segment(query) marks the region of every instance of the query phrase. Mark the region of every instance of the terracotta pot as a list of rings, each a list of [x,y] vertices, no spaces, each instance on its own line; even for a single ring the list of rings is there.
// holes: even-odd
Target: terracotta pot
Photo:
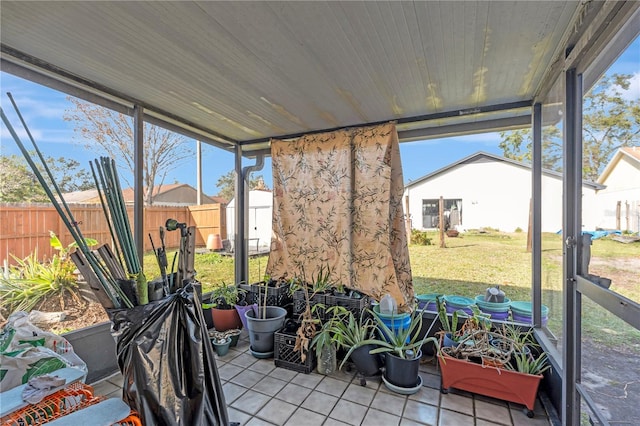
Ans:
[[[450,387],[525,405],[528,410],[527,415],[532,418],[538,387],[543,375],[531,375],[474,363],[457,359],[442,353],[438,356],[441,370],[441,392],[446,393]]]
[[[222,309],[212,308],[211,310],[213,321],[214,328],[218,331],[226,331],[230,329],[242,329],[242,323],[236,309]]]

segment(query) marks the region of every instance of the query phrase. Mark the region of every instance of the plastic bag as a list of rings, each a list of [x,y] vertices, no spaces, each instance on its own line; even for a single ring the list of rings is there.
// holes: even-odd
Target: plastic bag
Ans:
[[[144,425],[196,425],[225,426],[229,424],[225,400],[211,345],[199,301],[194,303],[193,286],[189,284],[177,292],[163,299],[129,309],[110,310],[109,314],[113,323],[112,334],[115,340],[119,367],[124,377],[123,398],[131,408],[138,412]]]
[[[30,378],[49,373],[62,368],[69,367],[77,368],[84,372],[86,377],[87,370],[86,363],[76,355],[70,343],[63,337],[50,332],[44,331],[32,324],[27,313],[19,310],[10,315],[7,322],[0,335],[0,391],[5,391],[28,382]]]

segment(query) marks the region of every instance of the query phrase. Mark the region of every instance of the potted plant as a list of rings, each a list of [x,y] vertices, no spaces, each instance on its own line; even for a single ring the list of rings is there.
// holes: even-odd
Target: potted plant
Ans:
[[[347,351],[339,368],[341,369],[349,358],[351,359],[359,373],[364,377],[378,375],[382,366],[381,358],[379,354],[370,354],[370,351],[376,348],[373,344],[367,344],[366,341],[372,338],[375,330],[375,326],[371,317],[367,315],[366,311],[362,311],[357,321],[352,312],[342,308],[344,311],[339,314],[339,321],[335,321],[333,325],[333,337],[335,342],[342,348]]]
[[[312,276],[312,289],[314,294],[321,294],[325,293],[330,292],[333,286],[331,279],[331,268],[328,266],[321,265],[316,275]]]
[[[214,328],[213,321],[212,311],[213,305],[212,303],[202,303],[202,305],[201,305],[204,318],[207,329],[211,329]]]
[[[315,352],[317,363],[317,370],[319,374],[329,375],[336,371],[337,367],[336,345],[333,339],[333,324],[335,320],[335,316],[331,316],[328,320],[326,320],[315,334],[311,342],[311,347]]]
[[[450,347],[440,346],[438,356],[441,372],[441,392],[446,393],[451,387],[525,405],[527,409],[527,416],[532,417],[538,387],[544,371],[549,368],[546,355],[542,353],[537,358],[524,352],[517,352],[513,349],[521,344],[527,333],[521,333],[514,328],[506,327],[490,329],[480,320],[469,318],[461,329],[465,332],[458,345]]]
[[[300,357],[302,364],[306,361],[308,354],[311,349],[316,349],[316,360],[320,360],[325,344],[331,340],[329,333],[327,324],[323,325],[319,317],[319,312],[324,312],[324,305],[316,303],[312,304],[311,301],[316,293],[309,294],[309,286],[306,285],[303,280],[296,279],[291,281],[291,289],[295,292],[301,292],[304,298],[304,309],[299,315],[299,326],[296,332],[296,337],[294,351],[300,352]],[[331,366],[322,368],[318,362],[318,372],[325,374],[329,374],[326,369]]]
[[[218,331],[225,331],[231,329],[238,329],[243,326],[235,306],[238,302],[243,290],[235,285],[228,285],[223,283],[215,288],[211,293],[212,308],[211,311],[214,328]]]
[[[241,330],[239,329],[230,329],[223,333],[232,340],[231,341],[230,347],[234,347],[237,346],[241,332]]]
[[[368,339],[362,342],[363,345],[370,344],[378,347],[370,351],[370,354],[383,353],[385,357],[385,366],[383,380],[386,386],[393,391],[405,394],[416,393],[422,385],[419,373],[419,368],[422,345],[429,341],[438,344],[435,338],[426,335],[420,339],[418,332],[422,326],[423,311],[414,308],[410,316],[411,321],[408,327],[404,328],[391,329],[380,316],[373,315],[378,333],[379,338]]]
[[[231,342],[231,337],[227,336],[226,334],[222,332],[217,331],[213,333],[211,341],[218,356],[224,356],[228,353]]]
[[[238,284],[238,299],[234,306],[240,318],[243,328],[247,329],[246,316],[246,311],[253,310],[255,306],[257,309],[257,304],[253,303],[254,304],[248,304],[247,299],[247,290],[243,288],[242,284]]]
[[[445,346],[457,346],[460,337],[458,327],[460,317],[467,317],[467,314],[461,310],[454,311],[451,315],[451,320],[449,320],[449,315],[446,310],[443,300],[440,296],[436,296],[436,305],[438,314],[437,317],[440,321],[442,338],[440,341],[440,345]]]
[[[269,358],[273,356],[274,350],[274,333],[283,326],[287,312],[284,308],[277,306],[267,306],[267,300],[268,292],[266,288],[263,294],[263,299],[255,309],[247,311],[245,314],[250,341],[250,352],[257,358]]]

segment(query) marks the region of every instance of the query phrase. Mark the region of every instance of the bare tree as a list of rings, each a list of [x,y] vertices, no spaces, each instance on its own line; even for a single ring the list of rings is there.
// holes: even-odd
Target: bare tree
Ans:
[[[122,167],[134,174],[134,130],[132,117],[71,97],[66,98],[74,105],[73,109],[65,112],[64,120],[75,123],[74,132],[87,148],[94,150],[98,147],[102,151],[115,160],[118,167]],[[144,164],[143,183],[145,189],[144,198],[145,205],[153,205],[153,199],[154,187],[162,185],[169,171],[173,170],[187,159],[194,157],[193,148],[187,144],[183,136],[155,126],[145,123],[143,131],[144,135],[143,160]]]

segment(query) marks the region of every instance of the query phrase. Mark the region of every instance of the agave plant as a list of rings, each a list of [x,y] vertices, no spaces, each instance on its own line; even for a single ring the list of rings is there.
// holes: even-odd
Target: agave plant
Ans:
[[[372,313],[380,338],[373,338],[362,341],[361,345],[371,344],[379,347],[370,351],[371,354],[390,352],[399,357],[405,359],[414,357],[419,351],[422,346],[428,342],[433,342],[437,349],[439,346],[439,341],[434,337],[429,337],[427,332],[421,340],[419,337],[419,332],[422,326],[424,310],[414,309],[411,315],[411,322],[408,328],[392,331],[383,321],[380,317]]]
[[[367,316],[367,311],[363,310],[360,315],[359,319],[356,319],[352,312],[341,306],[335,306],[328,309],[334,310],[333,321],[330,326],[329,330],[333,337],[333,341],[339,346],[347,350],[347,352],[340,366],[340,370],[354,351],[359,348],[365,345],[367,340],[372,338],[375,330],[375,326],[372,319]]]
[[[547,354],[543,352],[538,358],[534,358],[525,353],[514,353],[512,356],[515,361],[515,367],[509,364],[505,364],[505,368],[522,373],[534,375],[540,375],[551,367],[547,358]]]
[[[20,310],[29,311],[33,309],[40,303],[54,295],[59,295],[61,307],[64,308],[63,296],[67,294],[79,301],[77,294],[77,283],[74,274],[76,267],[69,257],[70,251],[77,246],[75,242],[65,248],[56,235],[50,230],[50,245],[60,253],[54,254],[51,259],[45,262],[39,263],[37,249],[23,260],[12,256],[17,265],[9,268],[9,278],[0,278],[0,297],[4,302],[10,312]],[[89,246],[96,245],[98,241],[91,239],[85,239]]]

